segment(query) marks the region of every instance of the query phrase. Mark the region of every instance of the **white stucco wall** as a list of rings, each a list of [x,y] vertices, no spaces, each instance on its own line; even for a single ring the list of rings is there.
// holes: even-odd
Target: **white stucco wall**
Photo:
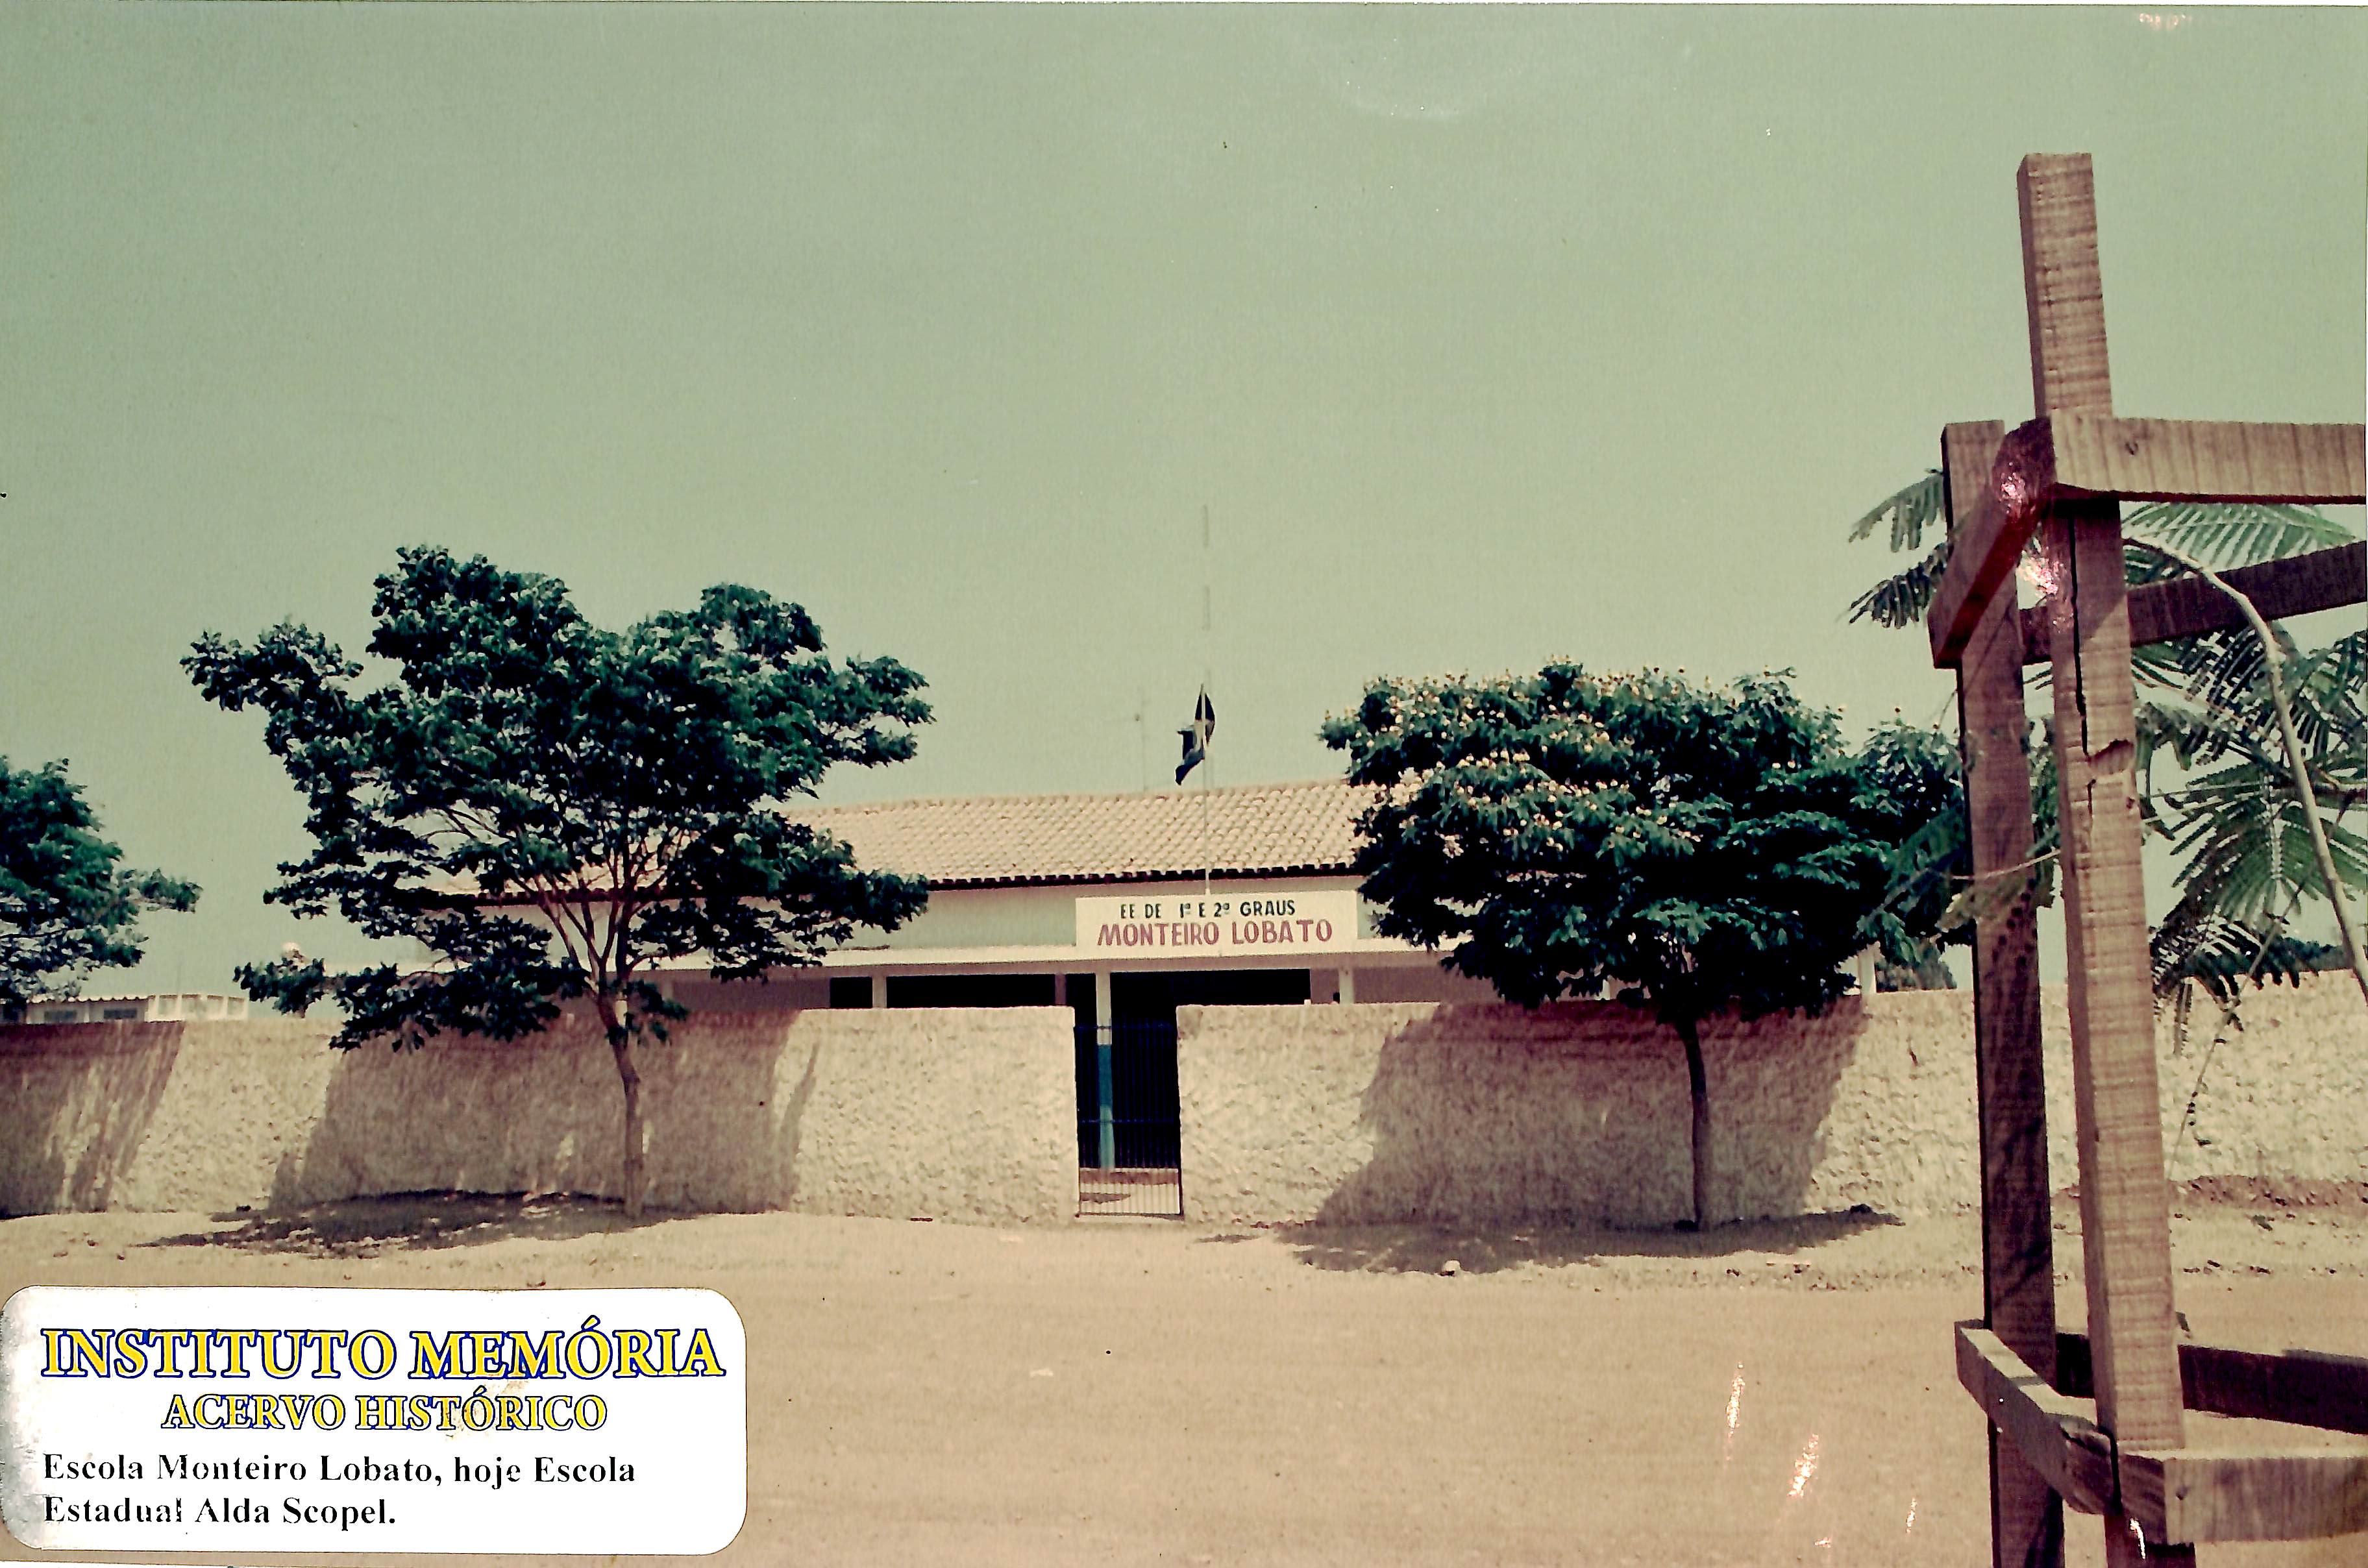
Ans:
[[[1689,1212],[1688,1099],[1681,1046],[1645,1014],[1611,1004],[1581,1003],[1529,1011],[1497,1006],[1387,1004],[1290,1009],[1201,1008],[1179,1015],[1179,1060],[1188,1216],[1206,1223],[1565,1219],[1628,1225],[1667,1224]],[[1900,1214],[1970,1208],[1978,1201],[1970,993],[1959,991],[1849,998],[1823,1017],[1714,1021],[1703,1033],[1713,1121],[1716,1217],[1759,1217],[1844,1209],[1857,1203]],[[2170,1175],[2368,1180],[2368,1013],[2345,976],[2249,995],[2243,1033],[2217,1051],[2192,1130],[2170,1153]],[[2076,1182],[2068,1034],[2060,989],[2044,996],[2053,1182],[2061,1189]],[[2210,1030],[2179,1052],[2165,1025],[2161,1065],[2166,1141],[2175,1137]]]
[[[0,1213],[100,1209],[199,1210],[297,1205],[368,1194],[447,1190],[618,1194],[622,1149],[622,1094],[610,1053],[595,1028],[577,1018],[536,1040],[505,1043],[447,1040],[415,1052],[330,1051],[325,1028],[299,1021],[20,1028],[0,1031]],[[673,1042],[636,1047],[649,1130],[646,1200],[663,1208],[733,1210],[772,1210],[996,1221],[1066,1219],[1075,1211],[1074,1056],[1068,1013],[1048,1008],[706,1015],[677,1029]]]
[[[1178,1051],[1188,1217],[1206,1223],[1572,1219],[1650,1226],[1678,1219],[1688,1207],[1685,1071],[1676,1040],[1645,1015],[1610,1004],[1565,1004],[1531,1013],[1498,1005],[1365,1004],[1183,1009]],[[420,1190],[617,1192],[622,1099],[608,1049],[583,1020],[521,1043],[448,1041],[416,1053],[330,1051],[324,1025],[259,1018],[215,1024],[138,1023],[0,1028],[0,1214],[113,1208],[214,1211]],[[687,1210],[788,1210],[1001,1222],[1068,1219],[1076,1209],[1076,1061],[1067,1010],[1029,1008],[706,1014],[640,1053],[650,1126],[647,1199]],[[1956,991],[1848,999],[1823,1017],[1713,1023],[1705,1032],[1722,1218],[1871,1208],[1901,1214],[1967,1208],[1976,1202],[1970,994]],[[2368,1181],[2368,1014],[2345,976],[2250,994],[2242,1030],[2216,1051],[2190,1131],[2176,1137],[2210,1029],[2181,1048],[2162,1029],[2160,1080],[2171,1176]],[[2063,996],[2045,996],[2054,1184],[2076,1181]]]

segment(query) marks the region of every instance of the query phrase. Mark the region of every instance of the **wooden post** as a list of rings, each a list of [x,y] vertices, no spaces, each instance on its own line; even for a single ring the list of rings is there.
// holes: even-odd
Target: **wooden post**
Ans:
[[[1977,1102],[1981,1164],[1985,1323],[2009,1349],[2051,1383],[2055,1374],[2056,1339],[2051,1204],[2035,909],[2021,625],[2015,584],[2010,576],[1990,599],[1958,666],[1958,689],[1971,869],[1976,889],[1993,895],[2019,889],[2002,901],[1981,903],[1974,949]],[[1993,1427],[1989,1433],[1992,1568],[2058,1568],[2063,1559],[2063,1505],[2055,1491],[2008,1437]],[[1962,516],[1997,503],[1989,482],[2004,427],[1995,423],[1948,426],[1943,437],[1943,472],[1952,532]]]
[[[2183,1445],[2183,1416],[2175,1332],[2165,1176],[2137,810],[2134,699],[2119,503],[2100,499],[2051,506],[2043,534],[2049,557],[2055,748],[2061,787],[2062,861],[2089,1322],[2100,1424],[2121,1446],[2169,1449]],[[2086,155],[2028,157],[2018,176],[2035,402],[2039,413],[2112,414],[2090,161]],[[2107,1562],[2112,1565],[2192,1562],[2192,1548],[2141,1540],[2125,1515],[2105,1515]]]

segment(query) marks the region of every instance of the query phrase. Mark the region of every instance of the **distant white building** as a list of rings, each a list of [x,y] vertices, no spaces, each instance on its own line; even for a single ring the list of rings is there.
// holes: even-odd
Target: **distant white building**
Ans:
[[[1178,1005],[1497,1000],[1493,987],[1442,971],[1435,954],[1376,934],[1352,868],[1361,790],[1338,780],[1128,794],[1067,794],[918,800],[806,810],[800,819],[849,844],[859,867],[926,878],[931,891],[927,910],[894,933],[865,932],[813,968],[775,973],[765,987],[712,983],[691,965],[667,979],[668,989],[692,1006],[861,1007],[1068,1006],[1081,1025],[1173,1019]]]

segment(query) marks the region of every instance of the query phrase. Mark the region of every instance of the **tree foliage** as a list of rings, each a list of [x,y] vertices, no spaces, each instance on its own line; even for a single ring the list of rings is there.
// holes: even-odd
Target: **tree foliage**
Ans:
[[[142,956],[137,919],[151,910],[186,911],[196,905],[199,889],[158,870],[135,871],[120,868],[121,850],[101,835],[99,824],[61,761],[36,770],[16,771],[0,756],[0,1008],[17,1009],[41,994],[71,994],[92,969],[137,965]]]
[[[2149,833],[2168,842],[2178,859],[2175,902],[2153,931],[2152,960],[2157,989],[2167,994],[2191,980],[2226,1001],[2243,980],[2291,979],[2323,963],[2327,948],[2286,934],[2295,911],[2332,896],[2315,863],[2266,691],[2261,650],[2250,631],[2241,628],[2145,646],[2134,652],[2142,817]],[[2290,693],[2315,791],[2333,819],[2324,824],[2340,882],[2355,899],[2368,884],[2368,838],[2345,820],[2368,801],[2368,634],[2355,631],[2323,648],[2302,652],[2286,643]],[[2163,579],[2176,570],[2149,542],[2219,570],[2351,542],[2351,530],[2313,509],[2285,505],[2165,503],[2130,506],[2123,518],[2126,579],[2135,585]],[[1892,628],[1920,624],[1949,557],[1945,537],[1927,548],[1926,536],[1946,528],[1941,476],[1934,471],[1886,498],[1850,528],[1852,540],[1884,533],[1894,552],[1923,552],[1914,564],[1878,582],[1851,603],[1851,618]],[[2032,747],[2043,902],[2052,888],[2055,788],[2048,747]],[[1961,901],[1947,919],[1968,922],[1975,911]],[[1922,884],[1939,869],[1928,864],[1910,872]],[[2042,665],[2032,674],[2043,685],[2050,673]]]
[[[1748,1017],[1784,1009],[1819,1010],[1849,989],[1846,963],[1872,942],[1903,965],[1918,962],[1938,893],[1891,902],[1896,858],[1958,801],[1953,749],[1939,734],[1895,726],[1855,755],[1843,743],[1834,716],[1800,704],[1782,676],[1750,677],[1720,690],[1656,672],[1600,676],[1561,663],[1537,672],[1486,680],[1377,680],[1353,711],[1326,721],[1323,738],[1349,756],[1349,778],[1378,791],[1359,823],[1358,869],[1382,933],[1445,951],[1444,962],[1524,1005],[1609,988],[1651,1006],[1686,1045],[1696,1094],[1696,1220],[1707,1218],[1707,1124],[1697,1024],[1729,1006]]]
[[[627,1099],[627,1207],[639,1207],[641,1151],[634,1040],[686,1015],[651,979],[652,965],[694,958],[719,980],[759,979],[773,967],[805,963],[862,926],[894,929],[922,907],[927,890],[916,881],[857,868],[848,846],[783,813],[835,765],[880,766],[912,755],[912,727],[928,719],[918,676],[890,658],[833,662],[805,611],[746,586],[711,587],[697,605],[610,632],[588,622],[558,580],[415,548],[377,581],[369,654],[392,665],[392,679],[363,689],[364,667],[310,629],[284,623],[245,645],[209,633],[183,663],[200,692],[228,710],[263,710],[266,743],[306,798],[312,853],[287,865],[267,899],[309,917],[337,912],[370,937],[410,939],[434,957],[424,969],[386,962],[336,977],[301,956],[240,969],[249,994],[296,1012],[333,993],[347,1015],[335,1043],[416,1043],[448,1030],[508,1040],[548,1026],[568,1001],[588,999],[614,1053]]]

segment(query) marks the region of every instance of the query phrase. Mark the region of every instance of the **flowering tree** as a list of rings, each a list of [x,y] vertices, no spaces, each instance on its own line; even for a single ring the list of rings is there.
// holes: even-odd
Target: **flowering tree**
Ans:
[[[1917,960],[1918,926],[1935,913],[1886,904],[1895,859],[1922,828],[1962,804],[1952,748],[1936,733],[1895,726],[1855,755],[1843,744],[1834,716],[1799,704],[1782,676],[1762,676],[1714,689],[1652,671],[1602,676],[1563,663],[1535,673],[1482,680],[1377,680],[1353,712],[1326,720],[1326,743],[1349,754],[1349,778],[1379,790],[1360,822],[1356,863],[1382,933],[1445,951],[1445,963],[1525,1006],[1608,986],[1650,1006],[1683,1045],[1691,1096],[1692,1223],[1706,1224],[1711,1208],[1710,1105],[1698,1031],[1702,1018],[1729,1006],[1748,1017],[1793,1007],[1816,1012],[1848,989],[1847,962],[1873,941],[1903,963]]]
[[[332,994],[347,1015],[334,1044],[417,1043],[447,1028],[506,1040],[545,1028],[568,1000],[587,999],[611,1048],[625,1099],[624,1197],[628,1214],[640,1212],[643,1150],[635,1040],[686,1015],[649,977],[655,961],[700,956],[718,980],[760,979],[769,968],[806,962],[861,925],[894,929],[925,903],[920,881],[857,869],[848,846],[781,813],[837,763],[878,767],[912,755],[911,727],[928,719],[918,676],[889,658],[834,664],[805,611],[744,586],[711,587],[694,610],[662,613],[618,633],[594,627],[575,608],[560,581],[412,549],[378,582],[370,653],[393,666],[386,684],[358,690],[363,668],[309,629],[283,624],[246,646],[208,634],[184,663],[201,693],[228,710],[264,709],[266,743],[306,796],[314,848],[266,897],[309,917],[336,909],[370,937],[412,938],[436,958],[424,971],[383,964],[336,978],[302,955],[238,971],[249,994],[296,1013]]]

